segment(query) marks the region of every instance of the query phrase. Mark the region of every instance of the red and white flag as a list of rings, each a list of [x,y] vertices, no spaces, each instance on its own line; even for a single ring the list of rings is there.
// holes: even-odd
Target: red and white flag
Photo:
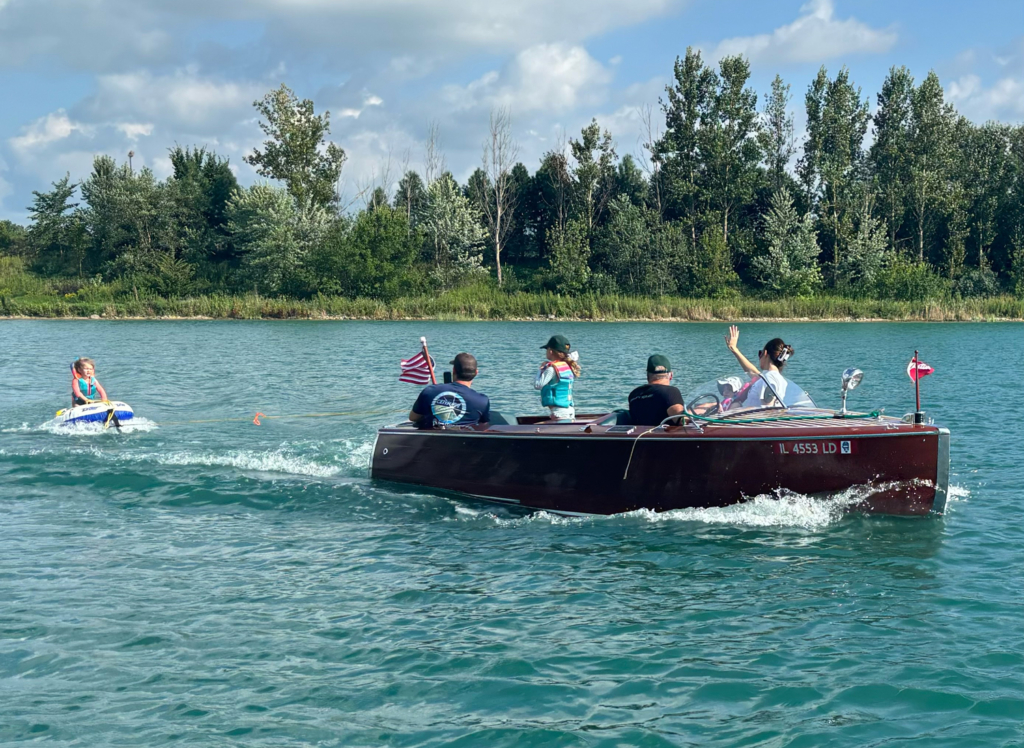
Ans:
[[[920,378],[931,374],[935,371],[933,367],[916,359],[912,359],[907,368],[907,373],[911,380],[916,382]]]
[[[399,377],[399,381],[420,385],[430,384],[431,380],[431,368],[433,361],[428,362],[427,358],[421,350],[419,353],[407,360],[401,360],[400,364],[401,368],[401,373]]]

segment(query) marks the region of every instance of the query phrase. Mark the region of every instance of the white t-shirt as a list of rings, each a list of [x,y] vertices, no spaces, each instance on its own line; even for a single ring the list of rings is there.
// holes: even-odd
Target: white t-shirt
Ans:
[[[765,385],[765,379],[769,382],[776,393],[784,402],[786,395],[787,381],[779,371],[762,371],[763,378],[760,378],[753,383],[748,391],[741,407],[765,407],[773,402],[774,398],[771,392]]]

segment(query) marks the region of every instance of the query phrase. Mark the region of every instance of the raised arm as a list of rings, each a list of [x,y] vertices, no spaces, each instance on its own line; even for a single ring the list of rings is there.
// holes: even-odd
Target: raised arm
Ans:
[[[557,378],[557,370],[549,363],[545,363],[540,370],[535,380],[534,387],[536,390],[540,390],[551,382]]]
[[[761,371],[755,366],[739,351],[738,346],[739,331],[737,325],[730,326],[729,333],[725,337],[728,349],[734,354],[744,371],[752,377],[758,377]]]
[[[98,380],[94,382],[96,389],[101,401],[107,401],[108,399],[107,395],[104,389]]]

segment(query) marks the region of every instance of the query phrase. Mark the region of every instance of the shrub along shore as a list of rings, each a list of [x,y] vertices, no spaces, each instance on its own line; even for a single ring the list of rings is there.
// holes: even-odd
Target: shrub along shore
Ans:
[[[266,297],[254,294],[236,295],[217,294],[183,298],[133,297],[106,300],[58,296],[0,296],[0,316],[30,318],[198,318],[215,319],[518,320],[548,319],[610,321],[643,320],[682,321],[793,320],[987,321],[1024,320],[1024,301],[1010,296],[919,301],[899,301],[822,296],[810,298],[766,299],[746,297],[715,299],[690,299],[668,296],[655,298],[612,295],[565,296],[552,293],[509,293],[485,287],[464,289],[441,294],[400,298],[388,303],[373,299],[321,296],[306,300]]]

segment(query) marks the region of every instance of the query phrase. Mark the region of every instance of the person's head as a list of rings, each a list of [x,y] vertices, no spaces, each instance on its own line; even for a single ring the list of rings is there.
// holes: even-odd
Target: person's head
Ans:
[[[727,378],[716,381],[718,391],[723,399],[728,399],[733,398],[736,394],[743,386],[741,380],[737,377],[727,377]]]
[[[759,364],[762,370],[769,370],[774,368],[780,371],[783,369],[786,362],[793,354],[794,350],[792,346],[788,345],[780,338],[774,338],[767,343],[759,353]]]
[[[456,357],[450,362],[453,367],[452,373],[454,381],[470,382],[477,376],[478,370],[477,361],[473,355],[465,352],[456,355]]]
[[[78,358],[74,363],[74,371],[80,375],[87,378],[93,376],[95,372],[95,363],[91,358]]]
[[[571,355],[571,346],[569,340],[565,337],[561,335],[553,335],[543,347],[545,350],[547,360],[553,362],[558,361],[567,363],[573,372],[574,376],[579,376],[581,372],[579,364]]]
[[[649,357],[647,364],[647,379],[649,384],[669,384],[673,377],[671,365],[669,359],[664,355],[656,354]]]

